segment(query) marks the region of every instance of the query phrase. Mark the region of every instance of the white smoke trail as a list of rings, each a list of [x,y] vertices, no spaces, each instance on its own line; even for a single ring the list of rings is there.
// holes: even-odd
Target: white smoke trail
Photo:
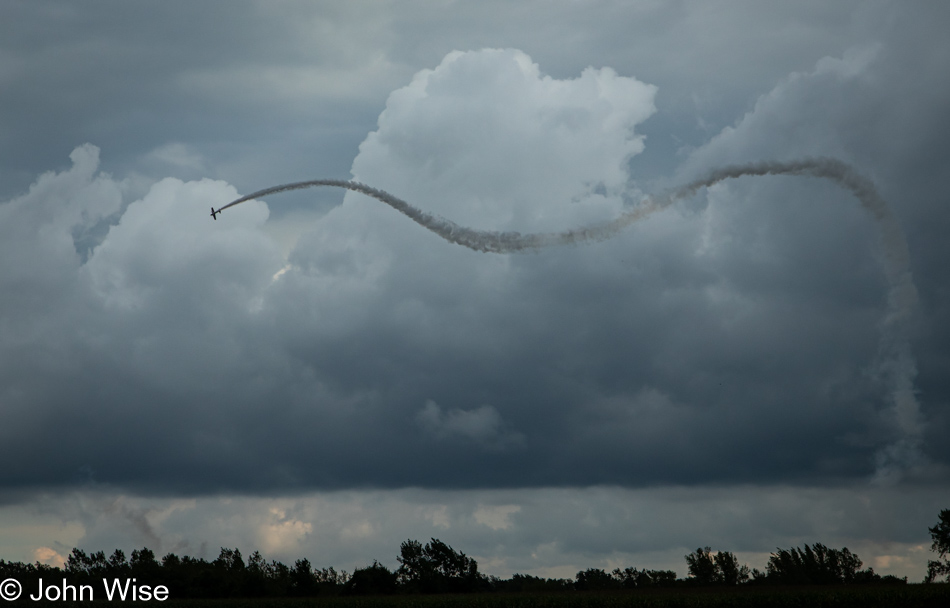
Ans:
[[[639,206],[605,223],[560,232],[527,234],[473,229],[461,226],[447,219],[423,211],[389,193],[355,181],[325,179],[292,183],[264,189],[240,198],[220,208],[217,213],[243,202],[282,192],[320,186],[338,187],[365,194],[386,204],[448,241],[480,252],[511,253],[589,241],[602,241],[613,237],[630,225],[695,193],[700,189],[728,179],[749,176],[782,175],[806,176],[829,179],[851,192],[874,219],[880,230],[884,254],[884,272],[889,285],[887,313],[883,321],[879,357],[880,374],[888,388],[890,411],[899,432],[898,440],[877,452],[875,482],[894,483],[905,473],[924,464],[921,449],[923,424],[913,385],[916,374],[916,364],[909,345],[907,324],[917,303],[917,291],[910,271],[908,247],[901,227],[871,181],[840,160],[829,158],[807,158],[801,160],[784,162],[770,161],[723,167],[658,197],[649,197]]]

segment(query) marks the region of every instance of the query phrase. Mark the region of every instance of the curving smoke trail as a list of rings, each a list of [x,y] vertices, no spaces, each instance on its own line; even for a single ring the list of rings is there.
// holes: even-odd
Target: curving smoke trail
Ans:
[[[884,270],[889,286],[887,315],[883,321],[879,358],[880,373],[888,387],[891,414],[899,432],[898,440],[877,452],[875,482],[886,483],[897,481],[905,472],[923,465],[921,449],[923,425],[913,386],[917,370],[907,335],[907,324],[917,302],[917,291],[910,271],[908,247],[902,229],[872,182],[846,163],[833,158],[807,158],[788,162],[770,161],[723,167],[658,197],[647,197],[641,205],[608,222],[559,232],[523,234],[519,232],[480,230],[464,227],[442,217],[428,213],[389,193],[355,181],[327,179],[305,181],[270,187],[242,197],[220,208],[217,213],[246,201],[282,192],[322,186],[337,187],[361,193],[383,202],[448,241],[481,252],[510,253],[612,238],[628,226],[697,192],[725,180],[744,176],[795,175],[829,179],[851,192],[874,219],[880,230],[884,254]]]

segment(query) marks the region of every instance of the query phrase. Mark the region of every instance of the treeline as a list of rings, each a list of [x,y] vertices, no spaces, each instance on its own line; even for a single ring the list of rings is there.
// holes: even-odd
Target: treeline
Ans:
[[[740,566],[737,557],[729,552],[712,553],[709,546],[686,556],[690,576],[685,582],[702,585],[732,585],[747,584],[798,585],[875,584],[906,584],[907,579],[890,575],[882,576],[874,572],[872,568],[861,569],[863,563],[858,556],[847,549],[834,549],[818,543],[811,546],[805,543],[804,548],[779,549],[771,554],[765,572],[744,565]]]
[[[478,572],[477,561],[434,538],[426,545],[411,539],[401,544],[396,571],[377,562],[349,573],[331,568],[315,569],[307,559],[297,560],[292,567],[275,560],[266,561],[257,550],[245,560],[239,549],[222,548],[217,559],[212,561],[169,553],[159,560],[149,548],[133,551],[129,560],[121,549],[107,557],[103,551],[89,553],[74,548],[62,569],[38,563],[32,564],[0,561],[0,580],[12,577],[31,589],[40,577],[49,581],[64,577],[72,584],[99,584],[102,579],[135,578],[139,585],[165,585],[176,598],[240,598],[449,593],[546,593],[680,587],[756,585],[906,584],[906,579],[878,575],[870,568],[861,570],[862,561],[847,549],[832,549],[820,544],[776,551],[770,557],[765,573],[741,564],[733,553],[712,551],[708,546],[685,556],[689,576],[680,580],[674,571],[628,568],[609,571],[592,568],[578,572],[574,580],[543,578],[519,573],[506,580]]]

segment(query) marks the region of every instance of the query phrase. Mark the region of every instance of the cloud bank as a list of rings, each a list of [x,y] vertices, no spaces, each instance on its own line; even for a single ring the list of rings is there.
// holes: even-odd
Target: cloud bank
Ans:
[[[589,69],[573,80],[553,80],[519,50],[453,53],[393,93],[353,164],[353,176],[399,192],[426,210],[494,231],[563,230],[668,206],[705,186],[718,195],[720,180],[741,175],[788,172],[830,177],[846,186],[882,225],[892,298],[887,309],[880,277],[872,272],[877,251],[872,220],[836,210],[853,204],[840,189],[789,188],[788,199],[806,192],[815,201],[799,220],[798,256],[817,235],[811,224],[835,220],[862,252],[801,283],[801,269],[780,262],[774,281],[741,283],[742,266],[722,256],[709,220],[737,203],[725,199],[701,211],[669,209],[612,241],[515,257],[482,256],[452,247],[352,193],[301,237],[286,260],[261,228],[269,213],[263,202],[251,202],[211,224],[206,211],[238,197],[224,182],[161,180],[140,199],[123,206],[121,183],[96,172],[98,150],[88,145],[74,151],[72,170],[42,176],[27,195],[5,204],[6,226],[44,240],[6,239],[4,245],[30,263],[6,266],[4,279],[24,305],[9,310],[5,358],[25,364],[7,369],[7,400],[19,414],[8,428],[7,448],[36,454],[29,467],[6,473],[9,486],[56,485],[89,479],[171,492],[372,486],[641,484],[755,480],[869,476],[877,449],[888,442],[875,411],[884,409],[870,366],[886,367],[901,444],[877,457],[879,469],[912,458],[922,441],[904,322],[913,291],[901,232],[870,183],[835,161],[733,168],[690,183],[667,198],[638,202],[624,167],[644,147],[635,127],[653,113],[653,88],[607,69]],[[71,469],[23,442],[42,426],[51,443],[84,455]],[[761,453],[761,448],[792,427],[807,433],[813,449]],[[874,335],[885,310],[891,311],[884,355],[875,352]],[[134,462],[113,457],[117,451],[147,445],[151,448]],[[829,240],[820,260],[842,258]],[[758,203],[770,215],[791,202]],[[836,286],[814,300],[825,276]],[[776,224],[768,218],[752,234]]]
[[[648,194],[693,181],[724,165],[835,155],[872,179],[908,236],[909,264],[919,289],[919,314],[906,323],[894,294],[875,219],[834,183],[789,176],[728,180],[697,191],[608,241],[518,255],[485,255],[449,245],[364,195],[350,192],[334,209],[295,228],[300,237],[275,241],[271,227],[286,198],[244,203],[212,223],[207,212],[239,197],[238,189],[221,180],[114,178],[101,171],[95,147],[74,150],[71,167],[36,177],[30,191],[0,203],[0,404],[0,454],[19,466],[0,471],[4,521],[22,521],[24,556],[55,560],[75,544],[90,549],[151,547],[212,556],[222,544],[343,568],[391,558],[404,537],[441,537],[502,575],[517,571],[567,576],[588,565],[682,568],[682,554],[707,542],[762,567],[767,551],[802,542],[844,543],[887,574],[920,571],[920,538],[938,508],[946,426],[944,250],[940,166],[946,87],[933,65],[918,62],[923,77],[908,75],[905,47],[892,44],[840,53],[782,79],[733,124],[696,147],[683,144],[671,179],[637,182],[670,119],[655,88],[608,68],[564,69],[550,77],[525,54],[511,49],[450,53],[394,92],[352,161],[352,177],[396,194],[427,212],[482,231],[556,232],[609,221],[637,208]],[[148,165],[215,172],[219,167],[208,147],[153,143]],[[247,164],[253,187],[323,173],[321,161]],[[934,465],[902,481],[887,473],[895,462],[912,464],[919,448]],[[869,506],[886,503],[893,514],[882,521]],[[917,99],[913,109],[897,101],[895,90]],[[868,486],[875,473],[898,488]],[[104,165],[122,152],[103,144]],[[880,341],[899,325],[901,340]]]

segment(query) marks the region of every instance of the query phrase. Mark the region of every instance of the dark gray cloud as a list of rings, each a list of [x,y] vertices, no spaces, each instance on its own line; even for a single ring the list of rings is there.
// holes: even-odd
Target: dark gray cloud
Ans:
[[[881,2],[772,8],[743,2],[711,15],[692,4],[557,4],[530,32],[517,25],[524,9],[466,6],[420,13],[356,3],[331,10],[304,3],[150,4],[140,11],[112,3],[38,5],[6,2],[1,27],[0,136],[0,456],[23,464],[0,471],[4,501],[23,505],[29,492],[49,492],[65,505],[43,516],[77,522],[82,528],[42,534],[99,542],[155,542],[174,548],[206,514],[163,526],[195,498],[234,493],[237,511],[265,532],[235,540],[270,543],[274,552],[317,546],[313,512],[249,515],[273,501],[355,492],[352,504],[400,503],[400,487],[433,489],[400,525],[437,537],[454,513],[494,532],[513,557],[498,570],[584,566],[578,556],[680,551],[680,539],[611,547],[612,532],[564,539],[551,532],[578,514],[570,508],[531,529],[529,505],[555,485],[594,521],[609,522],[621,494],[685,487],[697,504],[722,505],[714,487],[749,497],[761,530],[781,527],[762,513],[790,487],[813,488],[812,506],[846,503],[873,477],[876,455],[900,438],[882,366],[882,323],[889,309],[878,226],[846,189],[802,176],[740,178],[705,189],[604,242],[517,255],[481,254],[450,245],[365,195],[310,191],[240,205],[212,222],[207,213],[249,191],[289,180],[356,177],[467,227],[548,232],[611,219],[656,193],[729,163],[837,156],[872,178],[905,231],[920,299],[909,333],[923,424],[923,465],[907,475],[924,493],[944,481],[948,419],[946,225],[947,44],[936,27],[947,9]],[[340,538],[404,539],[381,521],[353,516],[341,526]],[[873,540],[899,542],[904,560],[917,540],[891,526]],[[851,533],[799,519],[788,525],[849,539]],[[511,493],[487,506],[471,502],[479,489]],[[583,487],[606,485],[609,499],[584,503]],[[790,530],[775,533],[770,542],[814,542]],[[649,515],[666,532],[676,529],[653,502]],[[735,537],[742,551],[774,549]],[[102,531],[111,520],[126,522],[114,536]]]
[[[301,237],[285,266],[276,246],[260,230],[267,212],[239,207],[207,226],[205,210],[236,196],[223,182],[163,180],[127,208],[83,264],[67,237],[117,210],[118,184],[95,173],[95,149],[77,149],[72,171],[41,177],[31,193],[8,204],[18,234],[48,233],[58,249],[40,241],[8,246],[50,258],[43,268],[32,261],[22,294],[52,286],[64,290],[40,317],[34,306],[21,312],[20,330],[35,321],[46,333],[10,349],[36,358],[14,383],[32,422],[43,415],[48,437],[82,452],[96,480],[167,491],[406,485],[523,486],[597,483],[642,484],[850,478],[870,475],[875,452],[895,438],[886,414],[886,380],[874,371],[887,291],[874,221],[846,190],[797,178],[757,178],[713,187],[700,210],[669,209],[608,242],[510,257],[472,253],[447,245],[382,206],[353,193]],[[510,50],[456,54],[394,93],[354,163],[353,176],[399,193],[425,208],[468,224],[500,229],[569,227],[616,215],[630,204],[624,162],[642,148],[634,127],[653,112],[652,88],[604,69],[567,82],[542,77],[528,56]],[[828,69],[846,85],[872,67],[869,54],[828,62],[781,85],[740,123],[691,157],[695,163],[718,147],[741,150],[745,131],[765,140],[773,104],[792,105],[800,89],[827,85]],[[13,485],[70,483],[69,465],[37,460],[8,479]],[[115,452],[146,443],[156,447],[153,458],[115,459]],[[84,208],[105,188],[111,188],[114,203],[103,211]],[[9,450],[27,450],[14,438],[32,436],[11,424]],[[309,464],[342,456],[344,463],[329,470]],[[48,218],[26,213],[46,204]],[[64,199],[75,207],[67,213],[55,203]]]
[[[275,6],[256,2],[211,2],[198,6],[185,2],[149,3],[133,7],[121,2],[103,1],[79,7],[65,1],[39,5],[12,0],[3,3],[1,83],[8,92],[0,106],[4,121],[0,151],[2,193],[6,197],[23,192],[39,172],[63,165],[63,157],[80,142],[92,141],[105,150],[105,170],[126,173],[134,171],[155,179],[171,175],[191,179],[205,177],[226,178],[236,182],[266,179],[276,173],[288,176],[318,167],[344,176],[358,143],[372,125],[381,99],[416,68],[391,65],[383,57],[375,62],[369,44],[377,28],[361,17],[370,7],[320,8],[304,4]],[[168,145],[179,145],[206,162],[200,170],[157,161],[155,151],[167,150]],[[344,33],[333,24],[340,20],[351,23]],[[277,138],[285,142],[279,149],[267,149]]]

